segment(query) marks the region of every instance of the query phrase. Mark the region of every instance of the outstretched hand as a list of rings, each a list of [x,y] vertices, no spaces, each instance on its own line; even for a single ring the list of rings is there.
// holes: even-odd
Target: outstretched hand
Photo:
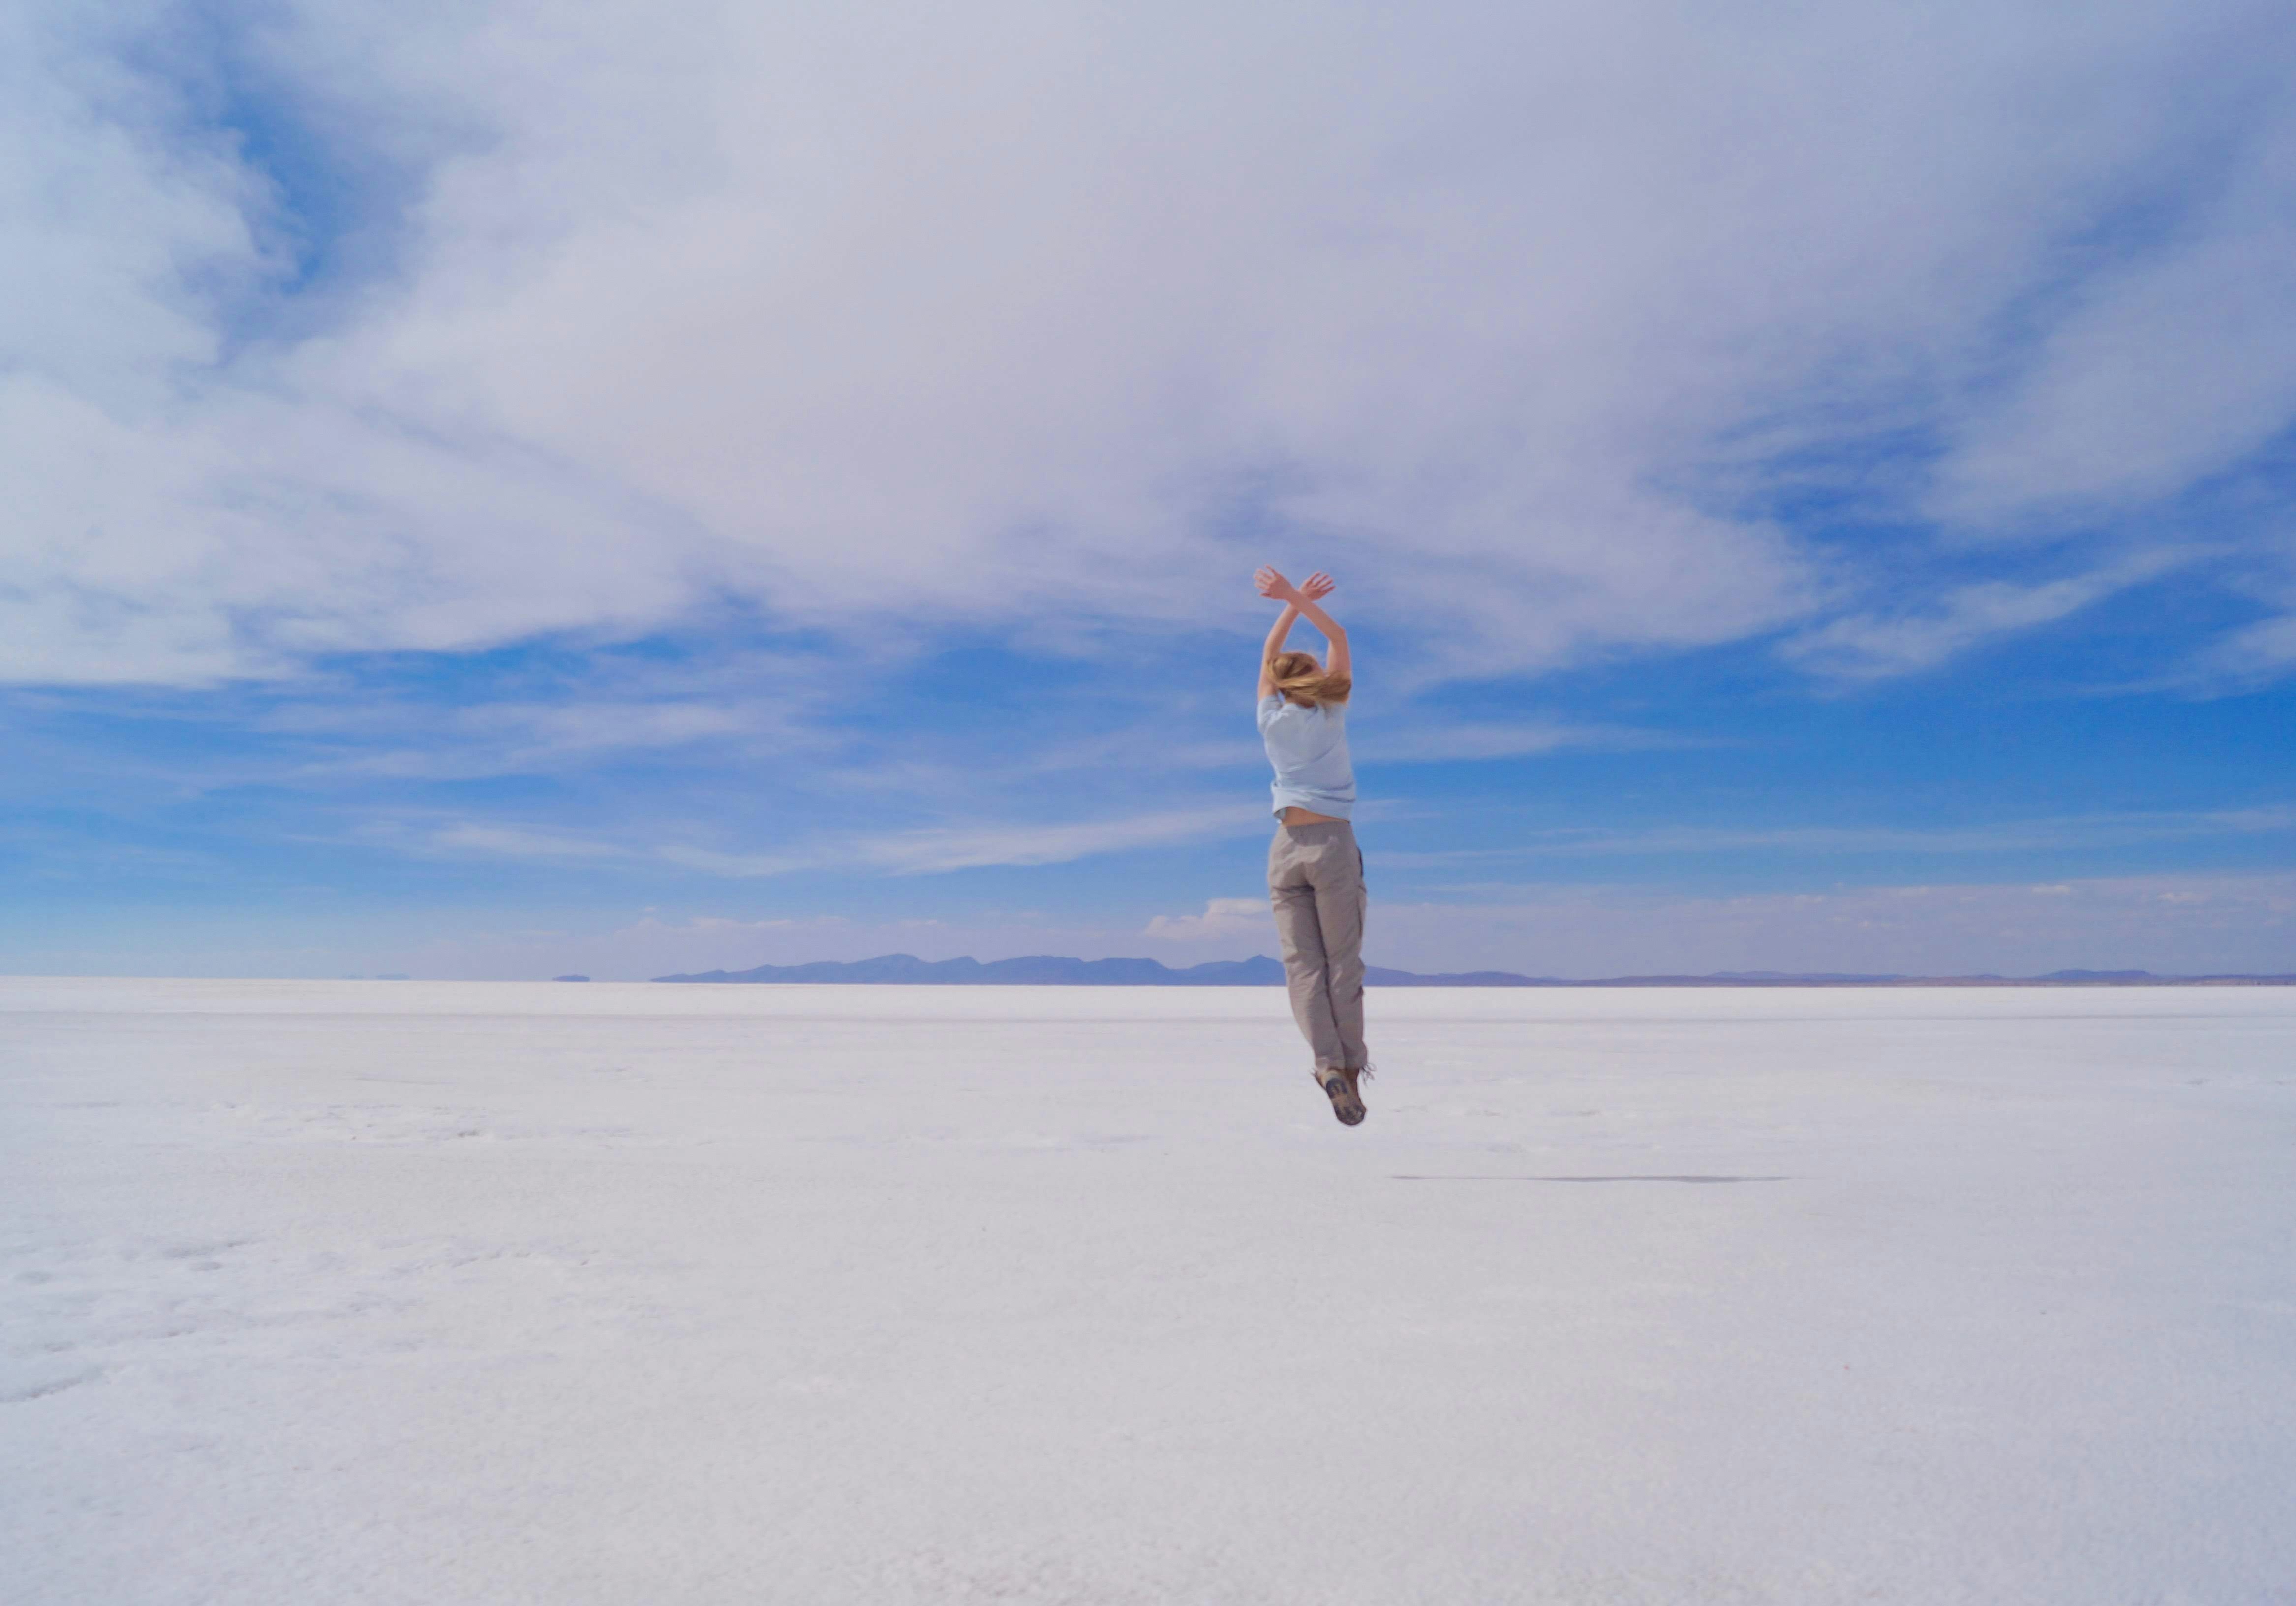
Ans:
[[[1310,576],[1303,586],[1295,586],[1279,571],[1269,566],[1263,566],[1255,574],[1255,585],[1260,595],[1293,603],[1317,600],[1335,590],[1335,583],[1328,574],[1319,571]]]

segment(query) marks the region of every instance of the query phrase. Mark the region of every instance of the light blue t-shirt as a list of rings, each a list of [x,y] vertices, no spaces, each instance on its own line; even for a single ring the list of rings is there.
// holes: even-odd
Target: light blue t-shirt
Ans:
[[[1273,808],[1276,815],[1293,807],[1342,819],[1349,818],[1357,793],[1346,735],[1344,703],[1298,704],[1275,694],[1259,700],[1258,721],[1274,770]]]

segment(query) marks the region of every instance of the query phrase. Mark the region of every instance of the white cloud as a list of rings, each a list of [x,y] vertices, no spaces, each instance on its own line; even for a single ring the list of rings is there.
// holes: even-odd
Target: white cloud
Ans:
[[[398,815],[372,819],[351,834],[357,842],[422,856],[457,856],[568,861],[652,860],[728,879],[772,877],[814,870],[862,870],[898,876],[937,874],[977,867],[1054,865],[1102,855],[1259,833],[1266,829],[1264,817],[1247,808],[1224,806],[1080,821],[931,828],[813,838],[778,851],[720,850],[683,843],[639,843],[523,823]]]
[[[1266,830],[1265,819],[1248,808],[1225,807],[1166,811],[1135,816],[1062,823],[931,828],[859,840],[844,851],[853,859],[898,874],[930,873],[993,865],[1038,865],[1065,863],[1095,855],[1258,833]]]
[[[1259,942],[1263,944],[1274,937],[1273,914],[1267,898],[1260,897],[1209,899],[1202,914],[1192,915],[1155,915],[1150,920],[1141,934],[1151,940],[1187,943],[1212,940]]]
[[[2296,409],[2282,280],[2286,32],[2280,7],[2134,0],[2086,9],[2077,29],[2040,1],[1768,10],[1638,0],[1338,12],[1283,3],[1099,12],[1010,3],[909,12],[692,1],[373,7],[290,0],[231,47],[358,224],[293,298],[294,201],[151,61],[205,72],[162,8],[42,3],[12,12],[0,168],[17,225],[1,256],[0,441],[8,454],[0,676],[85,684],[280,673],[314,651],[466,649],[550,630],[609,635],[662,626],[722,592],[840,629],[886,612],[1004,622],[1054,605],[1175,620],[1247,609],[1241,579],[1259,556],[1313,553],[1441,673],[1505,671],[1612,648],[1716,643],[1809,618],[1844,578],[1726,501],[1734,456],[1926,423],[1951,438],[1940,504],[1977,524],[2069,498],[2108,511],[2224,468]],[[2028,365],[2002,351],[2004,321],[2095,266],[2075,245],[2184,161],[2225,193],[2082,292]],[[1954,627],[1888,643],[1866,663],[1929,661],[2019,612],[1963,597]],[[1281,537],[1232,538],[1239,507]]]
[[[1937,504],[1949,515],[1984,526],[2081,516],[2172,494],[2231,466],[2284,430],[2296,415],[2296,277],[2286,266],[2296,258],[2296,111],[2283,98],[2255,137],[2237,149],[2226,170],[2210,176],[2216,193],[2171,226],[2172,238],[2161,250],[2136,256],[2074,294],[2068,313],[2045,333],[2038,355],[1993,401],[1964,415],[1938,485]]]
[[[2276,674],[2296,665],[2296,612],[2257,622],[2234,632],[2216,646],[2204,668],[2218,674],[2239,679],[2255,679]]]
[[[2153,578],[2186,559],[2186,554],[2154,551],[2084,574],[2034,584],[1991,581],[1961,586],[1916,610],[1891,614],[1865,613],[1840,618],[1788,641],[1782,650],[1790,658],[1815,670],[1847,678],[1874,678],[1931,668],[1982,641],[2056,621]]]
[[[467,854],[493,857],[578,860],[627,856],[627,848],[575,835],[509,824],[460,822],[439,827],[420,838],[415,850],[430,853]]]
[[[1614,726],[1559,724],[1543,725],[1419,725],[1384,731],[1356,750],[1364,760],[1378,762],[1427,762],[1492,759],[1529,756],[1565,750],[1634,750],[1705,745],[1702,739],[1669,733]]]
[[[2257,602],[2276,610],[2272,615],[2228,633],[2201,656],[2182,678],[2188,684],[2209,688],[2257,684],[2296,669],[2296,536],[2283,533],[2276,544],[2256,554],[2257,565],[2248,577],[2249,590]]]
[[[1874,826],[1786,825],[1747,828],[1671,825],[1623,829],[1581,827],[1538,832],[1510,848],[1447,852],[1382,854],[1378,863],[1390,869],[1423,870],[1469,867],[1535,857],[1605,855],[1708,854],[1746,851],[1813,854],[1967,854],[2095,850],[2203,839],[2296,832],[2296,807],[2267,806],[2237,809],[2106,813],[1945,826]]]
[[[426,858],[488,858],[569,864],[668,864],[732,882],[816,872],[929,877],[968,869],[1054,865],[1106,855],[1260,833],[1265,820],[1251,811],[1223,807],[1054,823],[1021,823],[814,836],[767,850],[701,847],[690,842],[636,841],[529,823],[404,815],[374,818],[349,834],[353,842]],[[2259,807],[2230,810],[2104,814],[1932,828],[1842,826],[1585,828],[1545,832],[1507,848],[1380,853],[1373,865],[1398,891],[1501,902],[1525,890],[1505,877],[1508,864],[1617,856],[1777,854],[1833,857],[1861,855],[1975,855],[2101,850],[2209,839],[2286,835],[2296,831],[2296,807]],[[1224,945],[1244,953],[1258,951],[1273,934],[1265,897],[1210,898],[1200,914],[1154,914],[1135,934],[1158,942]],[[1123,929],[1094,927],[1103,943],[1121,939]]]
[[[299,709],[266,721],[270,729],[332,734],[385,734],[405,744],[309,761],[295,770],[298,778],[356,775],[413,779],[468,778],[582,766],[607,758],[703,746],[746,748],[768,736],[780,750],[820,746],[820,739],[800,729],[782,709],[693,701],[620,702],[586,701],[562,704],[492,703],[450,709],[390,709],[389,720],[377,720],[373,704],[359,711],[369,718],[344,718],[337,709],[319,719]]]
[[[822,856],[802,854],[728,853],[674,845],[657,848],[653,855],[665,862],[714,875],[730,878],[772,877],[818,867],[826,861]]]

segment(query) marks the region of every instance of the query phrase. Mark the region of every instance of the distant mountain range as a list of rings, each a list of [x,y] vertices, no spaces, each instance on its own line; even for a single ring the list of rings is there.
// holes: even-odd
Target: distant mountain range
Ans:
[[[823,962],[791,966],[763,965],[740,971],[718,971],[654,978],[660,982],[810,984],[1197,986],[1275,986],[1285,980],[1282,963],[1266,956],[1173,969],[1149,958],[1080,959],[1043,955],[983,963],[967,956],[934,963],[897,953],[857,962]],[[1654,975],[1576,980],[1494,971],[1427,975],[1371,965],[1365,971],[1367,984],[1377,987],[1742,987],[1887,985],[2026,986],[2249,984],[2296,984],[2296,975],[2225,975],[2169,978],[2143,971],[2062,971],[2028,979],[1998,976],[1916,977],[1896,974],[1805,973],[1738,971],[1695,975]]]

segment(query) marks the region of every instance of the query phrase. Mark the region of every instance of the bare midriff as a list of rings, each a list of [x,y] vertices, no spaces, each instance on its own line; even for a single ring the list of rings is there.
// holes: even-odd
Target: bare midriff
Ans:
[[[1286,825],[1294,825],[1331,823],[1344,823],[1340,817],[1324,815],[1296,807],[1289,807],[1281,815],[1281,822]]]

